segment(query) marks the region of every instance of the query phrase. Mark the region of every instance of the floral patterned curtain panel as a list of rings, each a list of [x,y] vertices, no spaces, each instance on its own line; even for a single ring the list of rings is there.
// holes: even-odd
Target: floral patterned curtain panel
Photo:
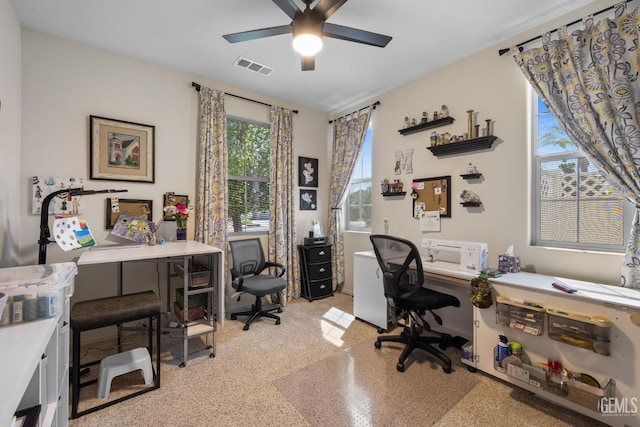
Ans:
[[[300,297],[299,267],[296,240],[295,208],[294,204],[295,196],[293,137],[293,116],[292,111],[276,107],[271,107],[271,158],[270,187],[270,220],[268,242],[268,259],[277,263],[283,264],[286,268],[287,287],[279,297],[278,303],[286,307],[288,299]]]
[[[226,251],[228,206],[226,187],[227,173],[228,173],[226,116],[224,102],[224,92],[208,88],[202,87],[199,93],[200,104],[199,137],[198,185],[195,212],[195,221],[196,227],[194,239]]]
[[[332,162],[330,179],[329,204],[330,210],[328,218],[328,235],[329,241],[332,245],[333,269],[333,280],[334,286],[344,284],[344,253],[341,216],[340,206],[348,191],[348,185],[355,166],[359,157],[369,123],[372,108],[370,107],[360,115],[353,113],[350,119],[344,118],[334,121],[333,134]]]
[[[566,27],[558,28],[558,40],[551,40],[550,32],[542,36],[544,46],[520,53],[513,47],[514,59],[530,83],[565,131],[614,187],[636,204],[636,211],[628,243],[620,281],[621,286],[640,288],[640,170],[640,89],[638,79],[640,64],[638,26],[640,21],[638,9],[628,12],[624,1],[615,6],[615,18],[594,22],[593,16],[583,20],[583,29],[569,33]]]

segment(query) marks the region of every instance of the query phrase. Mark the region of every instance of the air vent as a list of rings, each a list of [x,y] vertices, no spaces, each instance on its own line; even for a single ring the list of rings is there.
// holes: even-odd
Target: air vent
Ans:
[[[256,72],[265,76],[270,74],[273,70],[268,67],[258,63],[242,57],[238,57],[235,62],[235,65],[241,68]]]

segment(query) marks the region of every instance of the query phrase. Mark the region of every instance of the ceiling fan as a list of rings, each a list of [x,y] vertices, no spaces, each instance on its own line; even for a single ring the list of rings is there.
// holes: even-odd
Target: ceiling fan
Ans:
[[[293,34],[293,48],[302,55],[302,71],[315,70],[315,55],[322,47],[322,36],[328,37],[380,47],[384,47],[391,41],[392,37],[358,29],[329,23],[325,21],[342,6],[348,0],[320,0],[312,10],[309,5],[315,0],[303,0],[306,6],[303,12],[293,0],[272,0],[276,5],[292,19],[291,24],[247,31],[224,35],[223,36],[229,43],[235,43],[291,33]]]

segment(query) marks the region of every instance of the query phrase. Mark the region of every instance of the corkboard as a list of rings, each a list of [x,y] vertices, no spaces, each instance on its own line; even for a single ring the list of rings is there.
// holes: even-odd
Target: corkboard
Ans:
[[[412,217],[415,212],[415,203],[424,203],[424,211],[439,211],[441,217],[451,217],[451,176],[441,176],[439,177],[416,179],[413,180],[412,188],[417,194],[413,201],[413,208]]]

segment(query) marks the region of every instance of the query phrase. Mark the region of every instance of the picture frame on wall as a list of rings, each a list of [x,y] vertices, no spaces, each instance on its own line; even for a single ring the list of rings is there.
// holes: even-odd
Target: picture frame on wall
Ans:
[[[188,207],[189,203],[189,198],[185,195],[178,195],[172,192],[166,192],[163,197],[163,208],[169,206],[174,206],[178,204],[182,204]],[[174,216],[170,213],[163,210],[164,214],[163,219],[165,221],[175,221]]]
[[[90,180],[128,181],[146,183],[155,183],[155,126],[101,117],[91,115],[90,120]]]
[[[314,158],[303,157],[299,157],[299,170],[298,174],[300,187],[318,187],[318,159]]]
[[[299,202],[300,210],[317,210],[317,190],[300,189],[300,198]]]
[[[112,229],[118,220],[119,216],[123,213],[142,218],[152,222],[152,210],[153,200],[133,199],[106,198],[106,229]]]

